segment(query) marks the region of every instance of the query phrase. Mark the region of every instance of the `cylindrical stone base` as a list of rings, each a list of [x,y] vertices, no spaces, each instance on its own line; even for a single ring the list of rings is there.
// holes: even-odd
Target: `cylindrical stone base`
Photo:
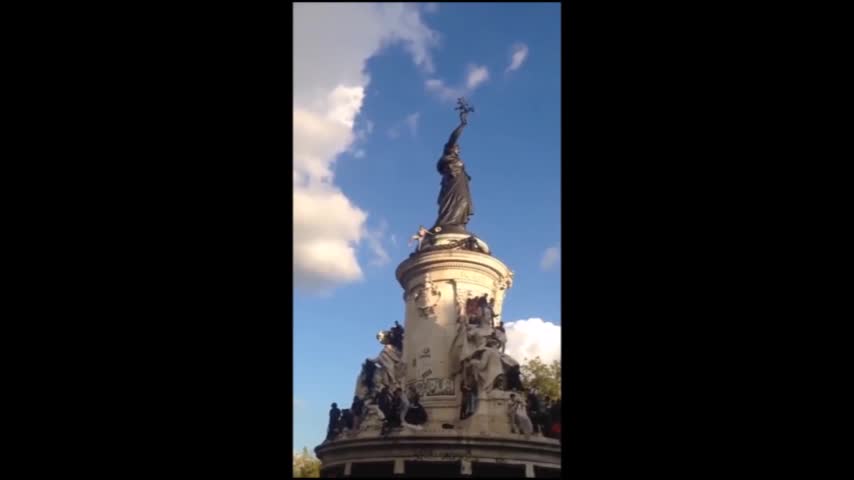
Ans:
[[[403,361],[406,366],[405,385],[415,387],[428,414],[428,428],[435,429],[446,423],[458,424],[462,400],[459,371],[460,365],[455,364],[451,350],[454,339],[457,334],[459,314],[467,299],[486,295],[495,300],[494,311],[500,314],[505,290],[510,287],[512,273],[501,261],[487,254],[462,250],[435,250],[417,254],[400,264],[395,274],[404,290],[405,310]]]

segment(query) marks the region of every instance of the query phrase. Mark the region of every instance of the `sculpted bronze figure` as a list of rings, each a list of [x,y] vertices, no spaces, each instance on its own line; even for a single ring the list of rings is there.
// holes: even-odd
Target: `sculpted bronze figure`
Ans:
[[[460,125],[452,132],[448,141],[445,145],[443,154],[437,164],[437,170],[442,176],[441,188],[438,200],[438,217],[431,231],[438,233],[465,233],[469,218],[474,212],[469,186],[470,177],[467,173],[460,157],[459,137],[467,123],[467,115],[475,109],[468,105],[464,98],[460,98],[455,109],[460,111]]]

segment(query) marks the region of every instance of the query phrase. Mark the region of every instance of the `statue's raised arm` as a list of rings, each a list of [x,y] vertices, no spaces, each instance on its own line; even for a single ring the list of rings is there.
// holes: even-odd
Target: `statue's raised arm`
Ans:
[[[467,116],[469,112],[474,112],[474,108],[469,105],[464,98],[459,98],[455,110],[459,110],[460,114],[460,124],[451,134],[445,148],[449,151],[453,146],[457,145],[460,136],[464,128],[467,124]]]

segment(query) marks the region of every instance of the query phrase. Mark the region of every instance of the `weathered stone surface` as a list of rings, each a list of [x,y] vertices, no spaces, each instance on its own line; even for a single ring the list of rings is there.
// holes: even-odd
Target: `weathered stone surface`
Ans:
[[[494,310],[500,313],[503,296],[498,293],[512,275],[508,267],[496,258],[486,254],[468,251],[450,250],[438,250],[421,253],[406,260],[397,269],[397,278],[406,293],[406,311],[403,361],[407,366],[405,385],[415,385],[422,393],[422,403],[428,411],[428,423],[459,423],[459,410],[462,400],[457,372],[460,366],[451,364],[451,347],[457,332],[457,323],[460,310],[466,299],[486,295],[496,299]],[[443,241],[441,234],[436,241]]]
[[[458,433],[430,432],[405,432],[384,437],[347,439],[325,444],[316,449],[316,453],[323,462],[324,468],[360,462],[385,461],[461,461],[463,470],[470,466],[471,461],[527,465],[550,468],[560,468],[560,444],[555,440],[534,436],[527,440],[521,435],[510,436],[504,435],[462,435]]]

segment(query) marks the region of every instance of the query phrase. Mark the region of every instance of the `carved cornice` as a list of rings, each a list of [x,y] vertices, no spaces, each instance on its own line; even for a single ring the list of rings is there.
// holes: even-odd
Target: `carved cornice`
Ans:
[[[561,446],[559,441],[545,437],[531,436],[528,441],[518,434],[494,435],[487,436],[461,435],[458,431],[454,434],[439,435],[433,434],[402,435],[393,433],[385,437],[341,439],[325,443],[315,448],[315,452],[325,465],[345,461],[357,461],[368,455],[375,456],[379,450],[387,453],[386,459],[425,456],[423,450],[437,450],[437,456],[450,456],[466,458],[477,461],[495,456],[508,460],[524,461],[545,464],[560,465]]]
[[[493,281],[502,285],[509,284],[508,279],[512,277],[512,273],[506,265],[495,257],[475,252],[455,251],[435,251],[425,253],[405,260],[399,265],[396,271],[396,277],[403,288],[408,290],[408,283],[412,278],[430,272],[434,282],[445,280],[437,270],[467,270],[491,277]]]

